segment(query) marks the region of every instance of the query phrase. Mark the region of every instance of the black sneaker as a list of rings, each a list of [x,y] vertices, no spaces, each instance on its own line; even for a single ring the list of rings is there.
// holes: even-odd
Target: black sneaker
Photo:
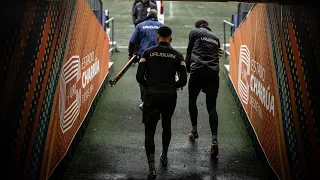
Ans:
[[[156,171],[154,170],[150,170],[149,173],[147,180],[155,180],[157,176]]]
[[[163,166],[167,166],[168,162],[168,161],[167,157],[163,156],[163,155],[161,152],[160,158],[160,162],[162,165]]]
[[[211,150],[210,150],[212,157],[216,157],[218,154],[218,143],[217,139],[214,139],[212,142],[211,146]]]
[[[191,140],[195,140],[195,139],[199,138],[199,136],[197,132],[193,132],[191,131],[188,135]]]

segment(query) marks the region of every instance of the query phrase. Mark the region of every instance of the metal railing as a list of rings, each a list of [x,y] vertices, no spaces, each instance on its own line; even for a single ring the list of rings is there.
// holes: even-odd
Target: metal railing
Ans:
[[[110,18],[110,20],[107,16],[106,18],[107,20],[105,22],[105,30],[109,38],[109,43],[110,41],[109,46],[110,44],[109,52],[111,56],[114,52],[118,52],[116,40],[115,42],[115,34],[114,21],[114,17]],[[111,22],[111,26],[110,28],[110,24]],[[105,15],[108,16],[108,14]]]
[[[225,20],[223,20],[223,32],[224,30],[223,35],[224,40],[223,47],[224,55],[228,54],[227,55],[229,56],[230,54],[228,50],[227,52],[227,47],[229,44],[228,42],[227,44],[226,37],[226,25],[230,25],[228,26],[232,27],[236,26],[232,23]],[[231,33],[230,36],[232,35]]]

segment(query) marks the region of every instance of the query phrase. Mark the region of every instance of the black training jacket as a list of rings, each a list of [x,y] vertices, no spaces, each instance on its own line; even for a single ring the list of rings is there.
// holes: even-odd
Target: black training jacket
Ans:
[[[156,9],[157,11],[157,5],[151,2],[144,3],[140,2],[138,2],[134,7],[132,11],[132,20],[135,26],[141,22],[143,22],[147,16],[148,12],[148,10],[152,9]]]
[[[187,77],[185,64],[184,60],[183,55],[171,47],[169,43],[165,42],[161,42],[157,45],[149,48],[144,51],[140,60],[136,76],[137,81],[146,88],[146,94],[167,94],[176,93],[177,89],[182,87],[186,85],[187,81]],[[179,77],[179,80],[176,81],[176,73]]]
[[[219,54],[220,44],[219,40],[211,30],[206,26],[202,26],[202,27],[192,30],[189,35],[189,42],[187,50],[186,60],[185,60],[188,73],[189,72],[206,71],[211,70],[215,71],[219,71],[219,59],[220,55]]]

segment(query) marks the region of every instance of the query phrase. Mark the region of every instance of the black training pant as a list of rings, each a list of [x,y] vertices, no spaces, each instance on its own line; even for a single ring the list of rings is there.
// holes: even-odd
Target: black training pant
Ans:
[[[143,122],[145,125],[145,148],[147,154],[154,154],[155,148],[154,137],[158,121],[161,115],[162,123],[162,143],[163,147],[168,147],[170,143],[171,137],[171,119],[175,109],[176,105],[177,97],[177,93],[173,94],[158,94],[146,95],[143,107]]]
[[[206,95],[206,102],[207,110],[209,114],[209,119],[210,127],[212,134],[217,134],[218,121],[218,117],[216,109],[216,102],[219,86],[219,77],[218,72],[212,71],[208,71],[206,72],[194,72],[190,74],[189,85],[188,83],[189,97],[189,110],[192,126],[196,126],[197,124],[197,119],[198,113],[197,104],[196,104],[198,96],[201,91],[202,90]]]
[[[139,83],[140,91],[140,97],[142,102],[144,102],[146,90],[145,91],[145,87],[140,84]]]
[[[147,93],[145,91],[145,87],[140,84],[139,83],[140,91],[140,97],[142,102],[144,102],[145,93]],[[135,57],[134,63],[138,62],[139,63],[141,56],[138,54],[136,54],[136,59]]]

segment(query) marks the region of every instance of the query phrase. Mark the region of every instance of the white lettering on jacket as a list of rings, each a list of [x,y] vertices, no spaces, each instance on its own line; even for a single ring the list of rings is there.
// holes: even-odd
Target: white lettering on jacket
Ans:
[[[156,52],[152,52],[151,54],[150,52],[150,57],[156,56],[159,57],[174,58],[176,57],[176,55],[169,53]]]
[[[209,38],[205,37],[201,37],[201,40],[204,41],[211,42],[217,45],[218,45],[218,42],[216,40]]]
[[[143,29],[159,29],[161,27],[157,26],[142,26]]]

